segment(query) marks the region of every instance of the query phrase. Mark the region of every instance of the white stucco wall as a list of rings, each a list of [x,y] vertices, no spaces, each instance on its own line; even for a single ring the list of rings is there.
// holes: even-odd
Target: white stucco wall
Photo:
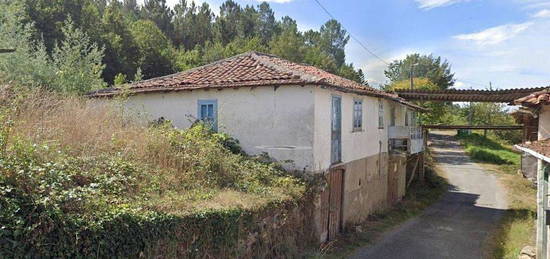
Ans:
[[[550,105],[542,105],[541,109],[539,113],[539,120],[538,139],[541,140],[549,138],[550,138]]]
[[[314,162],[313,167],[314,171],[322,171],[328,169],[331,165],[330,157],[331,151],[331,105],[333,95],[341,96],[342,100],[342,162],[345,163],[377,154],[381,151],[386,153],[388,150],[387,131],[389,126],[390,110],[390,105],[396,105],[396,125],[404,125],[404,116],[405,106],[383,99],[384,107],[384,128],[379,130],[378,123],[378,102],[379,98],[364,96],[327,89],[318,88],[314,90],[315,112],[315,118],[314,123],[315,127],[314,138]],[[352,122],[353,116],[353,99],[363,99],[363,130],[359,132],[352,132],[353,126]]]
[[[126,106],[132,111],[142,113],[151,120],[161,117],[172,121],[177,128],[188,128],[197,116],[198,100],[205,99],[216,99],[218,104],[218,131],[228,133],[239,140],[243,149],[250,154],[257,154],[266,152],[272,157],[280,161],[291,160],[295,163],[285,165],[288,169],[303,170],[311,170],[313,163],[313,141],[314,87],[287,87],[283,86],[278,88],[270,87],[245,88],[221,90],[201,90],[161,93],[138,94],[130,97]]]

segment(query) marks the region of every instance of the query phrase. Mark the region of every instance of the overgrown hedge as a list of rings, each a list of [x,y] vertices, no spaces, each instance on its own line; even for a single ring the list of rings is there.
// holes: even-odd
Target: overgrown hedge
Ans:
[[[156,146],[143,146],[164,155],[170,155],[185,163],[176,167],[169,163],[161,164],[154,161],[173,161],[159,158],[147,163],[135,158],[127,149],[133,146],[114,139],[107,153],[87,151],[76,142],[61,146],[54,141],[32,142],[29,137],[15,133],[17,113],[0,113],[0,258],[43,257],[71,258],[76,257],[146,257],[195,257],[292,257],[314,242],[312,227],[312,203],[303,181],[280,170],[275,164],[251,158],[243,154],[234,140],[224,135],[210,133],[198,126],[185,131],[168,128],[143,128],[144,132],[151,129],[159,141],[151,141]],[[200,207],[201,202],[207,202],[215,195],[223,195],[224,191],[252,197],[250,203],[242,206],[237,202],[226,205]],[[193,207],[171,204],[171,197],[181,198],[184,203],[198,202]],[[170,205],[168,209],[159,205]]]
[[[275,203],[258,210],[229,209],[207,210],[184,216],[175,216],[166,214],[128,209],[121,209],[109,212],[92,219],[87,219],[74,215],[68,215],[34,202],[19,191],[2,188],[2,197],[0,203],[2,207],[0,218],[2,226],[0,234],[0,258],[33,257],[159,257],[287,257],[295,256],[304,248],[315,243],[315,239],[312,235],[311,212],[308,201],[296,202]]]

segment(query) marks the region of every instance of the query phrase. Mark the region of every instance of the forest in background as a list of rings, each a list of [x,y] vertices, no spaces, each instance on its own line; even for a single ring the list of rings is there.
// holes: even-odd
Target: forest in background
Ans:
[[[329,20],[317,30],[299,31],[295,20],[287,16],[277,19],[269,4],[264,2],[256,6],[252,5],[242,6],[232,0],[228,0],[221,5],[218,16],[206,2],[198,6],[192,1],[181,0],[172,8],[166,4],[166,0],[146,0],[142,6],[135,0],[24,0],[0,1],[4,6],[3,10],[16,9],[21,23],[32,26],[31,39],[36,42],[42,42],[48,55],[53,55],[57,46],[67,38],[64,29],[68,20],[90,39],[91,43],[104,53],[101,62],[104,66],[100,77],[108,84],[119,84],[140,79],[146,79],[165,75],[202,65],[251,50],[274,54],[291,61],[309,64],[361,83],[365,82],[363,72],[345,61],[345,47],[349,40],[349,35],[337,20]],[[6,42],[0,42],[0,47],[15,47]]]
[[[135,0],[55,0],[0,0],[0,39],[0,48],[17,48],[16,52],[0,56],[0,81],[6,84],[45,88],[57,92],[82,94],[111,85],[117,85],[169,74],[202,65],[251,50],[274,54],[294,62],[305,63],[359,82],[366,84],[366,78],[362,71],[346,61],[345,47],[350,39],[349,34],[337,20],[329,20],[317,30],[299,31],[296,21],[287,16],[277,19],[269,4],[265,2],[255,6],[250,5],[242,6],[231,0],[224,1],[217,16],[206,3],[198,6],[192,1],[181,0],[171,9],[164,0],[146,0],[142,6]],[[446,89],[454,86],[455,80],[450,63],[442,57],[413,53],[400,60],[392,61],[384,72],[388,80],[382,88],[389,91],[409,88],[412,76],[415,89]],[[425,102],[420,104],[431,111],[420,115],[419,121],[424,124],[470,124],[469,114],[473,114],[471,122],[475,125],[503,125],[515,123],[506,105],[485,103],[473,103],[470,107],[438,102]],[[502,139],[517,140],[520,134],[497,133]]]

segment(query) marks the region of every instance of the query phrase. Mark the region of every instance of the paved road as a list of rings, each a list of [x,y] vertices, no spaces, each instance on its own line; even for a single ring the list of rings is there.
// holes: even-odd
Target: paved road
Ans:
[[[441,133],[430,136],[433,141],[431,146],[439,168],[444,172],[451,185],[449,191],[437,202],[431,206],[420,216],[406,222],[387,233],[374,245],[358,249],[351,258],[421,258],[482,258],[482,245],[488,234],[493,228],[506,207],[504,191],[497,181],[496,177],[468,159],[463,150],[451,136]]]

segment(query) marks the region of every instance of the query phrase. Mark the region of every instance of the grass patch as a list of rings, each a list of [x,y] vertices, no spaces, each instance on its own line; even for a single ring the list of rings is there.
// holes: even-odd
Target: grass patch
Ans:
[[[362,224],[350,227],[343,235],[336,240],[329,242],[322,247],[311,257],[326,258],[342,258],[351,255],[357,248],[371,244],[381,236],[386,231],[422,213],[424,209],[438,200],[442,194],[446,192],[448,185],[446,180],[429,167],[426,167],[426,180],[424,183],[418,182],[414,182],[408,190],[403,200],[388,210],[383,211],[370,215],[366,221]]]
[[[465,147],[467,152],[473,160],[480,162],[482,166],[494,172],[499,178],[507,192],[508,209],[499,223],[497,230],[492,233],[489,238],[485,250],[488,258],[517,258],[522,248],[529,245],[534,246],[535,242],[536,198],[536,190],[533,183],[521,176],[518,172],[520,163],[521,155],[512,151],[511,147],[490,138],[474,133],[470,135],[459,134],[458,137]]]
[[[516,173],[520,165],[521,155],[518,153],[513,151],[511,147],[505,144],[490,138],[488,138],[476,133],[470,134],[458,134],[457,136],[465,148],[467,154],[476,162],[483,162],[498,165],[501,170],[508,173]]]

